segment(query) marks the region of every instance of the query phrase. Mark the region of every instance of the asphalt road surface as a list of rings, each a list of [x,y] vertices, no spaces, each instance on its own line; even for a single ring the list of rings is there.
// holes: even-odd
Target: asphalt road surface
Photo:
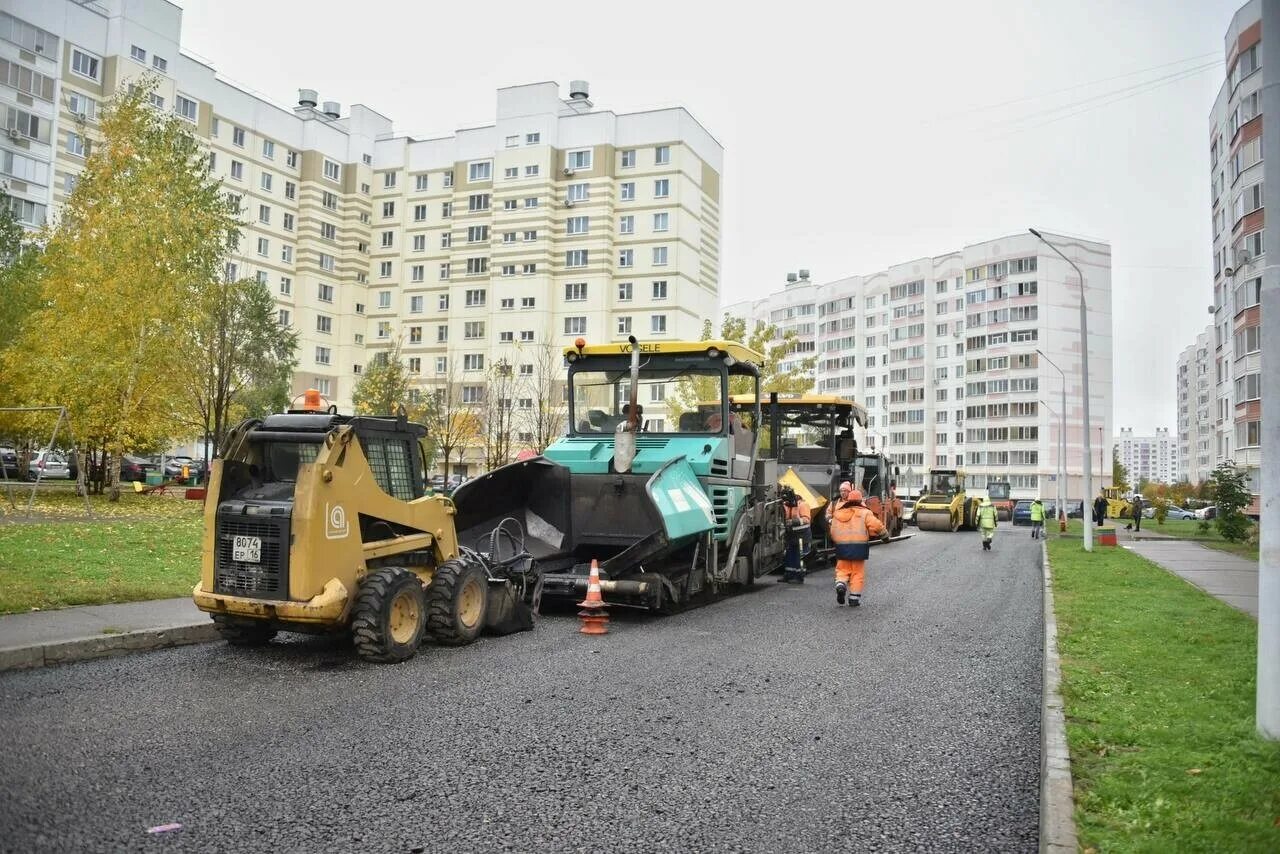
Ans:
[[[926,533],[873,551],[864,606],[837,609],[829,569],[799,587],[763,581],[755,590],[676,617],[616,616],[606,637],[582,637],[572,616],[544,617],[534,631],[456,649],[428,648],[398,667],[368,665],[334,642],[291,635],[262,650],[238,650],[216,643],[0,676],[0,851],[656,851],[1035,850],[1038,838],[1039,728],[1041,629],[1039,550],[1025,528],[1001,527],[992,552],[984,554],[977,534]],[[150,835],[147,828],[174,823],[182,828]]]

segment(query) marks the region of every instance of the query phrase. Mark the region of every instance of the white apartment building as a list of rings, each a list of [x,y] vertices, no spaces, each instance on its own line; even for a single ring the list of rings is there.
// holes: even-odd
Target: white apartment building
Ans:
[[[1274,13],[1274,5],[1252,0],[1237,10],[1224,36],[1226,77],[1210,113],[1211,210],[1214,260],[1213,345],[1215,464],[1230,460],[1248,474],[1255,499],[1249,512],[1259,513],[1263,376],[1261,369],[1261,296],[1263,276],[1276,276],[1275,265],[1267,265],[1266,248],[1264,166],[1262,133],[1265,114],[1280,112],[1279,93],[1263,79],[1272,74],[1263,67],[1264,12]],[[1274,19],[1268,27],[1280,26]]]
[[[1129,483],[1135,488],[1142,481],[1171,484],[1180,480],[1180,473],[1177,436],[1171,436],[1168,428],[1157,428],[1153,436],[1135,436],[1132,428],[1122,428],[1113,445],[1114,451],[1127,472]]]
[[[1179,474],[1181,478],[1195,484],[1207,479],[1215,466],[1215,428],[1212,412],[1215,396],[1213,378],[1214,356],[1213,352],[1214,330],[1212,324],[1196,338],[1196,342],[1183,350],[1178,359],[1176,376],[1177,388],[1177,417]]]
[[[289,110],[220,78],[210,65],[181,51],[181,9],[165,0],[6,0],[0,19],[0,99],[7,115],[0,165],[21,222],[38,228],[69,194],[98,133],[96,120],[105,100],[145,73],[160,79],[153,103],[189,121],[209,148],[211,169],[240,201],[245,232],[226,275],[259,278],[275,291],[281,323],[292,325],[301,337],[293,392],[315,387],[345,410],[365,363],[398,340],[422,389],[457,382],[465,399],[483,397],[488,372],[499,359],[523,372],[533,349],[558,349],[577,339],[696,338],[718,303],[721,145],[682,107],[621,115],[593,108],[585,82],[574,81],[565,100],[554,81],[499,89],[494,124],[424,141],[394,134],[391,119],[361,104],[346,111],[305,88]]]
[[[816,391],[856,398],[869,410],[869,428],[860,441],[886,450],[900,466],[899,488],[917,492],[929,468],[965,468],[970,485],[981,491],[989,479],[1009,479],[1015,497],[1056,496],[1063,386],[1060,373],[1036,352],[1043,351],[1065,374],[1067,496],[1078,501],[1083,497],[1083,463],[1110,481],[1110,464],[1104,457],[1112,420],[1112,344],[1109,245],[1063,236],[1045,235],[1084,270],[1088,313],[1092,460],[1082,462],[1083,439],[1079,318],[1080,282],[1073,269],[1034,236],[1021,234],[967,246],[959,251],[897,264],[884,271],[816,284],[805,273],[766,299],[726,305],[725,313],[771,322],[798,335],[797,356],[817,355]]]

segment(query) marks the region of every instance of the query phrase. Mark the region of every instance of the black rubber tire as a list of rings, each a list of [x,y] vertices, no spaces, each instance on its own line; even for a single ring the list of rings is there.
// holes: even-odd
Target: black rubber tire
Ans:
[[[442,645],[459,646],[470,644],[481,634],[488,616],[489,600],[488,574],[479,562],[465,557],[447,561],[436,570],[432,581],[426,592],[427,610],[427,628],[434,640]],[[482,596],[478,619],[471,625],[464,624],[460,612],[460,595],[470,584],[478,584]]]
[[[212,618],[216,629],[222,639],[232,646],[249,647],[263,646],[268,643],[276,636],[277,630],[272,624],[262,621],[236,618],[215,614]]]
[[[351,630],[354,647],[362,658],[375,663],[391,663],[407,660],[415,654],[424,636],[426,608],[423,586],[417,575],[403,567],[385,567],[370,573],[361,583],[352,612]],[[406,592],[416,600],[418,618],[416,628],[411,637],[403,641],[396,641],[391,630],[392,604],[396,598]]]
[[[743,586],[750,587],[754,585],[756,576],[759,571],[759,566],[761,559],[761,548],[759,540],[753,536],[749,541],[742,546],[745,550],[748,561],[748,566],[747,575]]]

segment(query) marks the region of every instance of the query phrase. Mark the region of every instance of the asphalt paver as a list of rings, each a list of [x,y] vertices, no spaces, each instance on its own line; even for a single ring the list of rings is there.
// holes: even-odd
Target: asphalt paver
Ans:
[[[615,611],[606,637],[581,636],[571,613],[543,617],[533,631],[456,649],[428,647],[404,665],[368,665],[337,641],[288,634],[263,649],[235,649],[218,642],[0,676],[0,851],[742,851],[747,852],[1036,850],[1038,840],[1041,658],[1040,549],[1024,529],[1001,528],[992,552],[982,552],[977,533],[927,533],[873,550],[862,608],[837,607],[829,569],[796,586],[761,580],[749,591],[669,618]]]

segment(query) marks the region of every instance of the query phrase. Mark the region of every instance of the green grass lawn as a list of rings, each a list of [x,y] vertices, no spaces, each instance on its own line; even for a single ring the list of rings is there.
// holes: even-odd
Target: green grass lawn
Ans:
[[[170,519],[41,522],[0,524],[0,614],[84,604],[99,604],[175,597],[189,595],[200,574],[200,541],[202,522],[198,514],[199,502],[185,502],[196,506],[197,512]]]
[[[183,488],[171,489],[165,495],[143,495],[134,492],[129,484],[125,484],[118,502],[112,502],[102,495],[90,496],[90,505],[95,518],[114,519],[132,519],[153,518],[189,519],[199,517],[203,507],[203,501],[185,500]],[[32,519],[55,519],[86,518],[85,498],[75,495],[73,484],[65,481],[37,486],[32,512]],[[0,482],[0,520],[21,521],[26,518],[28,501],[31,494],[31,484]]]
[[[1201,532],[1199,520],[1167,520],[1162,526],[1153,519],[1144,519],[1142,525],[1142,534],[1161,535],[1198,541],[1202,545],[1249,559],[1256,560],[1260,557],[1258,546],[1245,543],[1231,543],[1224,540],[1210,519],[1208,531]],[[1077,519],[1073,519],[1068,522],[1068,535],[1078,538],[1082,535],[1082,521]],[[1123,530],[1130,520],[1109,519],[1107,523]],[[1055,523],[1047,526],[1055,534],[1057,527]]]
[[[1130,551],[1109,548],[1085,554],[1076,540],[1052,538],[1048,544],[1053,573],[1068,734],[1076,794],[1076,821],[1084,851],[1280,851],[1280,744],[1262,741],[1254,731],[1256,623]]]

